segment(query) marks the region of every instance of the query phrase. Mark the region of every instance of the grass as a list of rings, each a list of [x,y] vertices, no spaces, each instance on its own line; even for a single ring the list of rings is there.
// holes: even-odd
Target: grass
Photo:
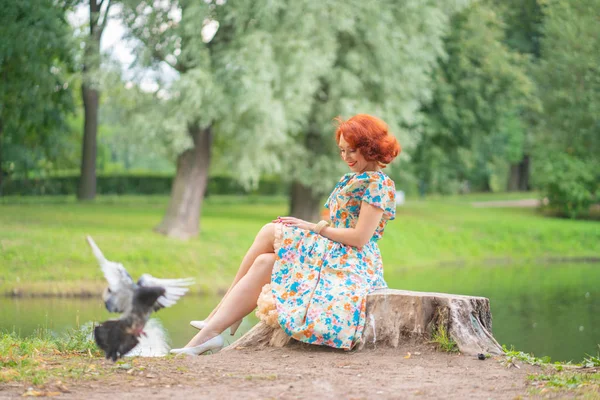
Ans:
[[[506,356],[501,358],[501,362],[508,367],[517,365],[515,361],[519,361],[532,365],[541,367],[541,373],[531,374],[527,377],[531,382],[532,388],[529,390],[530,394],[537,396],[552,397],[557,396],[564,397],[577,397],[595,399],[600,399],[600,352],[595,356],[587,355],[582,362],[577,364],[571,363],[562,363],[558,362],[552,363],[549,357],[538,358],[531,354],[502,346]]]
[[[197,238],[184,242],[163,237],[151,230],[161,221],[169,198],[160,196],[104,196],[93,202],[77,202],[73,197],[0,198],[0,290],[45,293],[62,293],[76,291],[97,292],[103,284],[101,274],[84,240],[85,235],[91,235],[108,258],[123,263],[135,278],[145,272],[161,277],[195,277],[198,283],[193,290],[201,292],[214,292],[226,288],[256,233],[264,223],[287,213],[287,200],[279,197],[254,197],[214,196],[207,199],[202,211],[201,232]],[[600,252],[600,227],[597,222],[545,218],[532,209],[473,209],[464,199],[438,198],[412,201],[397,209],[397,219],[388,225],[384,238],[380,243],[387,275],[404,269],[443,265],[474,265],[569,257],[597,257]]]
[[[453,353],[459,352],[458,346],[451,336],[449,335],[445,326],[439,325],[433,333],[431,342],[436,344],[439,350],[446,352]]]
[[[40,330],[30,337],[23,338],[13,332],[0,332],[0,384],[12,381],[20,381],[29,382],[35,385],[42,385],[51,378],[79,378],[87,372],[91,371],[88,360],[101,356],[91,336],[92,328],[90,324],[68,332],[66,336],[53,336],[51,332],[45,329]],[[59,359],[58,363],[53,361]]]
[[[600,399],[600,372],[570,372],[553,373],[549,374],[534,374],[527,377],[532,383],[533,388],[529,392],[534,395],[553,396],[567,396],[571,398],[575,397],[579,398]]]
[[[505,361],[507,365],[515,364],[515,361],[520,361],[532,365],[540,366],[545,365],[550,363],[551,361],[550,357],[546,357],[540,358],[536,357],[531,354],[515,350],[512,346],[510,349],[506,346],[502,346],[506,356]]]

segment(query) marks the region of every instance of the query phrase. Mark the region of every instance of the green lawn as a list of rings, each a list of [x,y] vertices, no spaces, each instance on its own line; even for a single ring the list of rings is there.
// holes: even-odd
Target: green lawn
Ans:
[[[167,238],[153,232],[152,228],[160,222],[167,203],[167,197],[112,197],[108,196],[91,203],[78,203],[73,198],[57,197],[25,198],[0,198],[0,290],[4,292],[15,289],[26,291],[54,292],[87,289],[97,290],[102,284],[102,275],[84,239],[87,234],[92,236],[108,258],[123,263],[134,277],[145,272],[161,277],[194,277],[197,281],[196,290],[212,292],[225,288],[233,276],[245,251],[262,225],[279,215],[286,215],[287,203],[285,198],[235,197],[214,196],[206,200],[202,215],[202,231],[198,238],[185,242]],[[436,198],[424,201],[412,200],[397,210],[397,219],[390,223],[380,244],[387,273],[393,273],[399,269],[451,264],[479,265],[502,262],[518,262],[558,257],[596,257],[600,255],[600,223],[591,221],[576,221],[543,217],[532,209],[474,209],[464,200]],[[501,200],[502,196],[494,196],[493,200]]]

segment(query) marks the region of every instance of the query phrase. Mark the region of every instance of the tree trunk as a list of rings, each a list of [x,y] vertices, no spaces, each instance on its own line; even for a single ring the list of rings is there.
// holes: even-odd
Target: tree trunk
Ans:
[[[519,163],[515,163],[510,165],[509,173],[509,177],[507,185],[507,191],[511,192],[518,191],[519,183]]]
[[[297,180],[291,184],[290,207],[290,215],[310,222],[315,222],[320,220],[321,201],[321,197],[320,193],[315,193],[310,186],[306,186]],[[304,144],[309,153],[315,156],[322,154],[327,153],[328,149],[327,144],[323,142],[323,136],[314,128],[312,129],[308,128]]]
[[[167,211],[161,223],[154,230],[167,236],[182,239],[188,239],[197,235],[200,228],[200,213],[208,181],[212,140],[212,127],[201,128],[196,124],[188,126],[188,132],[193,139],[194,147],[183,152],[178,158],[176,176],[173,183],[170,201]]]
[[[89,0],[90,31],[85,46],[83,60],[82,97],[84,108],[84,130],[82,148],[80,177],[77,196],[79,200],[91,200],[95,198],[97,185],[96,172],[97,140],[99,96],[97,77],[100,66],[100,42],[103,31],[106,25],[111,4],[111,0],[107,0],[104,18],[101,19],[101,8],[103,1]]]
[[[529,191],[530,159],[529,155],[524,155],[523,159],[519,163],[511,164],[509,174],[509,178],[507,186],[508,191]]]
[[[81,169],[78,191],[78,199],[83,200],[91,200],[95,198],[97,182],[96,173],[97,139],[98,110],[99,102],[99,91],[84,82],[82,85],[82,93],[84,108],[84,131],[82,148]]]
[[[290,215],[310,222],[311,221],[315,222],[321,220],[320,216],[321,196],[315,195],[310,187],[305,186],[299,182],[292,182],[291,193]]]
[[[519,164],[519,191],[526,191],[530,190],[529,182],[530,170],[530,155],[524,155],[523,160]]]
[[[418,292],[390,289],[382,289],[369,294],[367,298],[366,325],[358,350],[373,348],[396,348],[404,341],[417,339],[427,342],[431,341],[433,334],[443,329],[454,341],[463,354],[503,354],[503,350],[492,335],[492,318],[488,298],[437,293]],[[226,349],[230,350],[240,347],[264,347],[268,346],[281,347],[300,343],[292,339],[278,326],[272,327],[260,321],[256,326]]]

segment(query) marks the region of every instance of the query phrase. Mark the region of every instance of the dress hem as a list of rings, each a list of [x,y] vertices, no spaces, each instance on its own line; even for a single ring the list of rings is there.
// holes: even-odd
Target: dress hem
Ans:
[[[283,229],[282,231],[283,225],[280,223],[276,223],[274,229],[274,244],[273,242],[274,249],[274,253],[277,255],[282,246],[283,238]]]

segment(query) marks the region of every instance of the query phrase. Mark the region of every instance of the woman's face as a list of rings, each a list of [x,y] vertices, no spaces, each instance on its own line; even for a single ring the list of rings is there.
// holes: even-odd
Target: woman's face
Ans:
[[[340,155],[342,159],[346,162],[352,172],[363,172],[370,169],[369,168],[373,163],[367,161],[362,155],[359,150],[352,147],[344,138],[343,134],[342,134],[339,141],[338,146],[340,150]]]

